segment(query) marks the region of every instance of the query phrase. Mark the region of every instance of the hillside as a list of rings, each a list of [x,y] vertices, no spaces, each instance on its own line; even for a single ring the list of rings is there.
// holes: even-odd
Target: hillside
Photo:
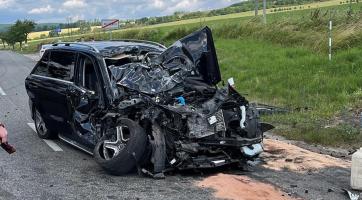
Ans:
[[[0,24],[0,32],[3,32],[7,30],[11,25],[12,24]]]

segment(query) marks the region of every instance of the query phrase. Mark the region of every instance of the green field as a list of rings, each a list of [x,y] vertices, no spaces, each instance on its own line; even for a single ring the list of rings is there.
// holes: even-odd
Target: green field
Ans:
[[[291,113],[264,117],[265,121],[271,122],[278,127],[274,132],[292,139],[304,140],[308,142],[334,146],[359,147],[362,143],[362,137],[359,125],[360,113],[362,110],[362,6],[354,3],[352,13],[347,5],[334,6],[317,9],[301,10],[290,12],[268,14],[268,25],[263,24],[260,18],[247,17],[237,18],[226,18],[185,24],[181,23],[163,26],[125,30],[112,33],[114,38],[131,38],[157,41],[167,45],[195,30],[206,25],[212,28],[224,81],[231,76],[236,80],[237,89],[249,99],[256,102],[269,104],[287,108]],[[330,15],[333,20],[333,60],[328,62],[328,22]],[[24,52],[35,52],[37,44],[57,41],[53,40],[31,42]],[[94,33],[83,36],[86,40],[92,38],[100,40],[108,38],[108,34]],[[61,38],[72,41],[77,38]]]
[[[254,11],[248,11],[244,12],[223,15],[207,17],[197,18],[184,20],[165,23],[158,24],[154,25],[139,27],[116,30],[113,32],[120,32],[137,29],[152,29],[164,27],[169,27],[176,26],[193,24],[198,23],[209,23],[213,21],[221,22],[222,21],[239,20],[242,18],[250,17],[254,16]],[[300,5],[287,6],[283,7],[283,11],[278,12],[287,12],[299,10],[307,10],[315,8],[321,8],[333,6],[338,5],[345,1],[335,0],[329,0],[327,1],[317,2]],[[50,39],[34,39],[40,37],[40,35],[46,33],[46,31],[41,32],[34,32],[29,35],[29,40],[33,40],[32,42],[40,43],[38,42],[46,43]],[[91,33],[89,34],[75,35],[69,38],[68,36],[53,38],[50,40],[74,40],[74,38],[79,38],[85,35],[87,36],[91,36],[98,33]],[[267,14],[274,12],[275,8],[271,8],[266,10]]]

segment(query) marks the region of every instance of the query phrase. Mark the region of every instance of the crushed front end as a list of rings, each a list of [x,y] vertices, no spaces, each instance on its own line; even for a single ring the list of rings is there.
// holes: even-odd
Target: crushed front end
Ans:
[[[171,167],[175,167],[179,169],[202,168],[211,168],[233,163],[241,163],[246,160],[259,155],[262,151],[262,145],[263,135],[258,113],[256,109],[251,105],[230,86],[222,89],[217,89],[212,97],[204,102],[190,103],[190,105],[172,105],[164,106],[167,110],[163,116],[157,121],[163,124],[167,158],[167,165]]]
[[[113,82],[119,90],[119,95],[115,104],[119,115],[137,122],[147,133],[149,142],[149,147],[145,157],[146,161],[141,164],[151,174],[161,173],[168,169],[178,169],[211,168],[234,163],[239,163],[257,156],[262,152],[263,132],[273,127],[260,122],[259,114],[255,107],[236,91],[232,79],[229,79],[228,84],[222,87],[216,86],[221,80],[220,72],[215,49],[210,29],[206,27],[178,41],[169,48],[162,52],[143,51],[138,48],[133,52],[126,54],[122,58],[128,58],[127,64],[124,59],[119,61],[122,65],[108,65]]]

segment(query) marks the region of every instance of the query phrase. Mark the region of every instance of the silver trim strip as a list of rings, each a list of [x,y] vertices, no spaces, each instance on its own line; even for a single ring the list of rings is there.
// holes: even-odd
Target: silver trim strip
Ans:
[[[92,156],[93,156],[93,153],[85,149],[76,143],[77,142],[71,141],[72,140],[66,138],[59,134],[58,136],[60,140],[61,140],[69,144],[70,145],[75,147],[79,149]]]
[[[72,47],[69,45],[75,45],[84,46],[90,48],[97,53],[100,53],[100,51],[95,47],[91,45],[82,43],[72,42],[59,42],[52,45],[53,46],[59,46],[57,45],[62,44],[67,47]]]
[[[151,41],[145,40],[129,39],[119,39],[115,40],[110,40],[108,41],[123,42],[129,42],[140,43],[144,43],[153,45],[158,46],[162,48],[167,49],[167,47],[159,43]]]
[[[49,77],[43,76],[41,75],[31,74],[31,76],[39,77],[42,78],[52,80],[66,83],[71,84],[73,84],[73,82],[60,79]]]

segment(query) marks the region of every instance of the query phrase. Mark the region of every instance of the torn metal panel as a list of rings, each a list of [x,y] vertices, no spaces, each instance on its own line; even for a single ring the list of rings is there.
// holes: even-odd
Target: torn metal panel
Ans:
[[[113,77],[119,85],[148,94],[155,94],[167,91],[173,88],[177,85],[183,82],[186,77],[201,77],[207,84],[217,84],[221,79],[218,62],[217,61],[216,54],[210,30],[207,28],[190,35],[176,42],[157,57],[153,57],[151,61],[139,63],[131,63],[121,66],[112,66],[110,69]]]

